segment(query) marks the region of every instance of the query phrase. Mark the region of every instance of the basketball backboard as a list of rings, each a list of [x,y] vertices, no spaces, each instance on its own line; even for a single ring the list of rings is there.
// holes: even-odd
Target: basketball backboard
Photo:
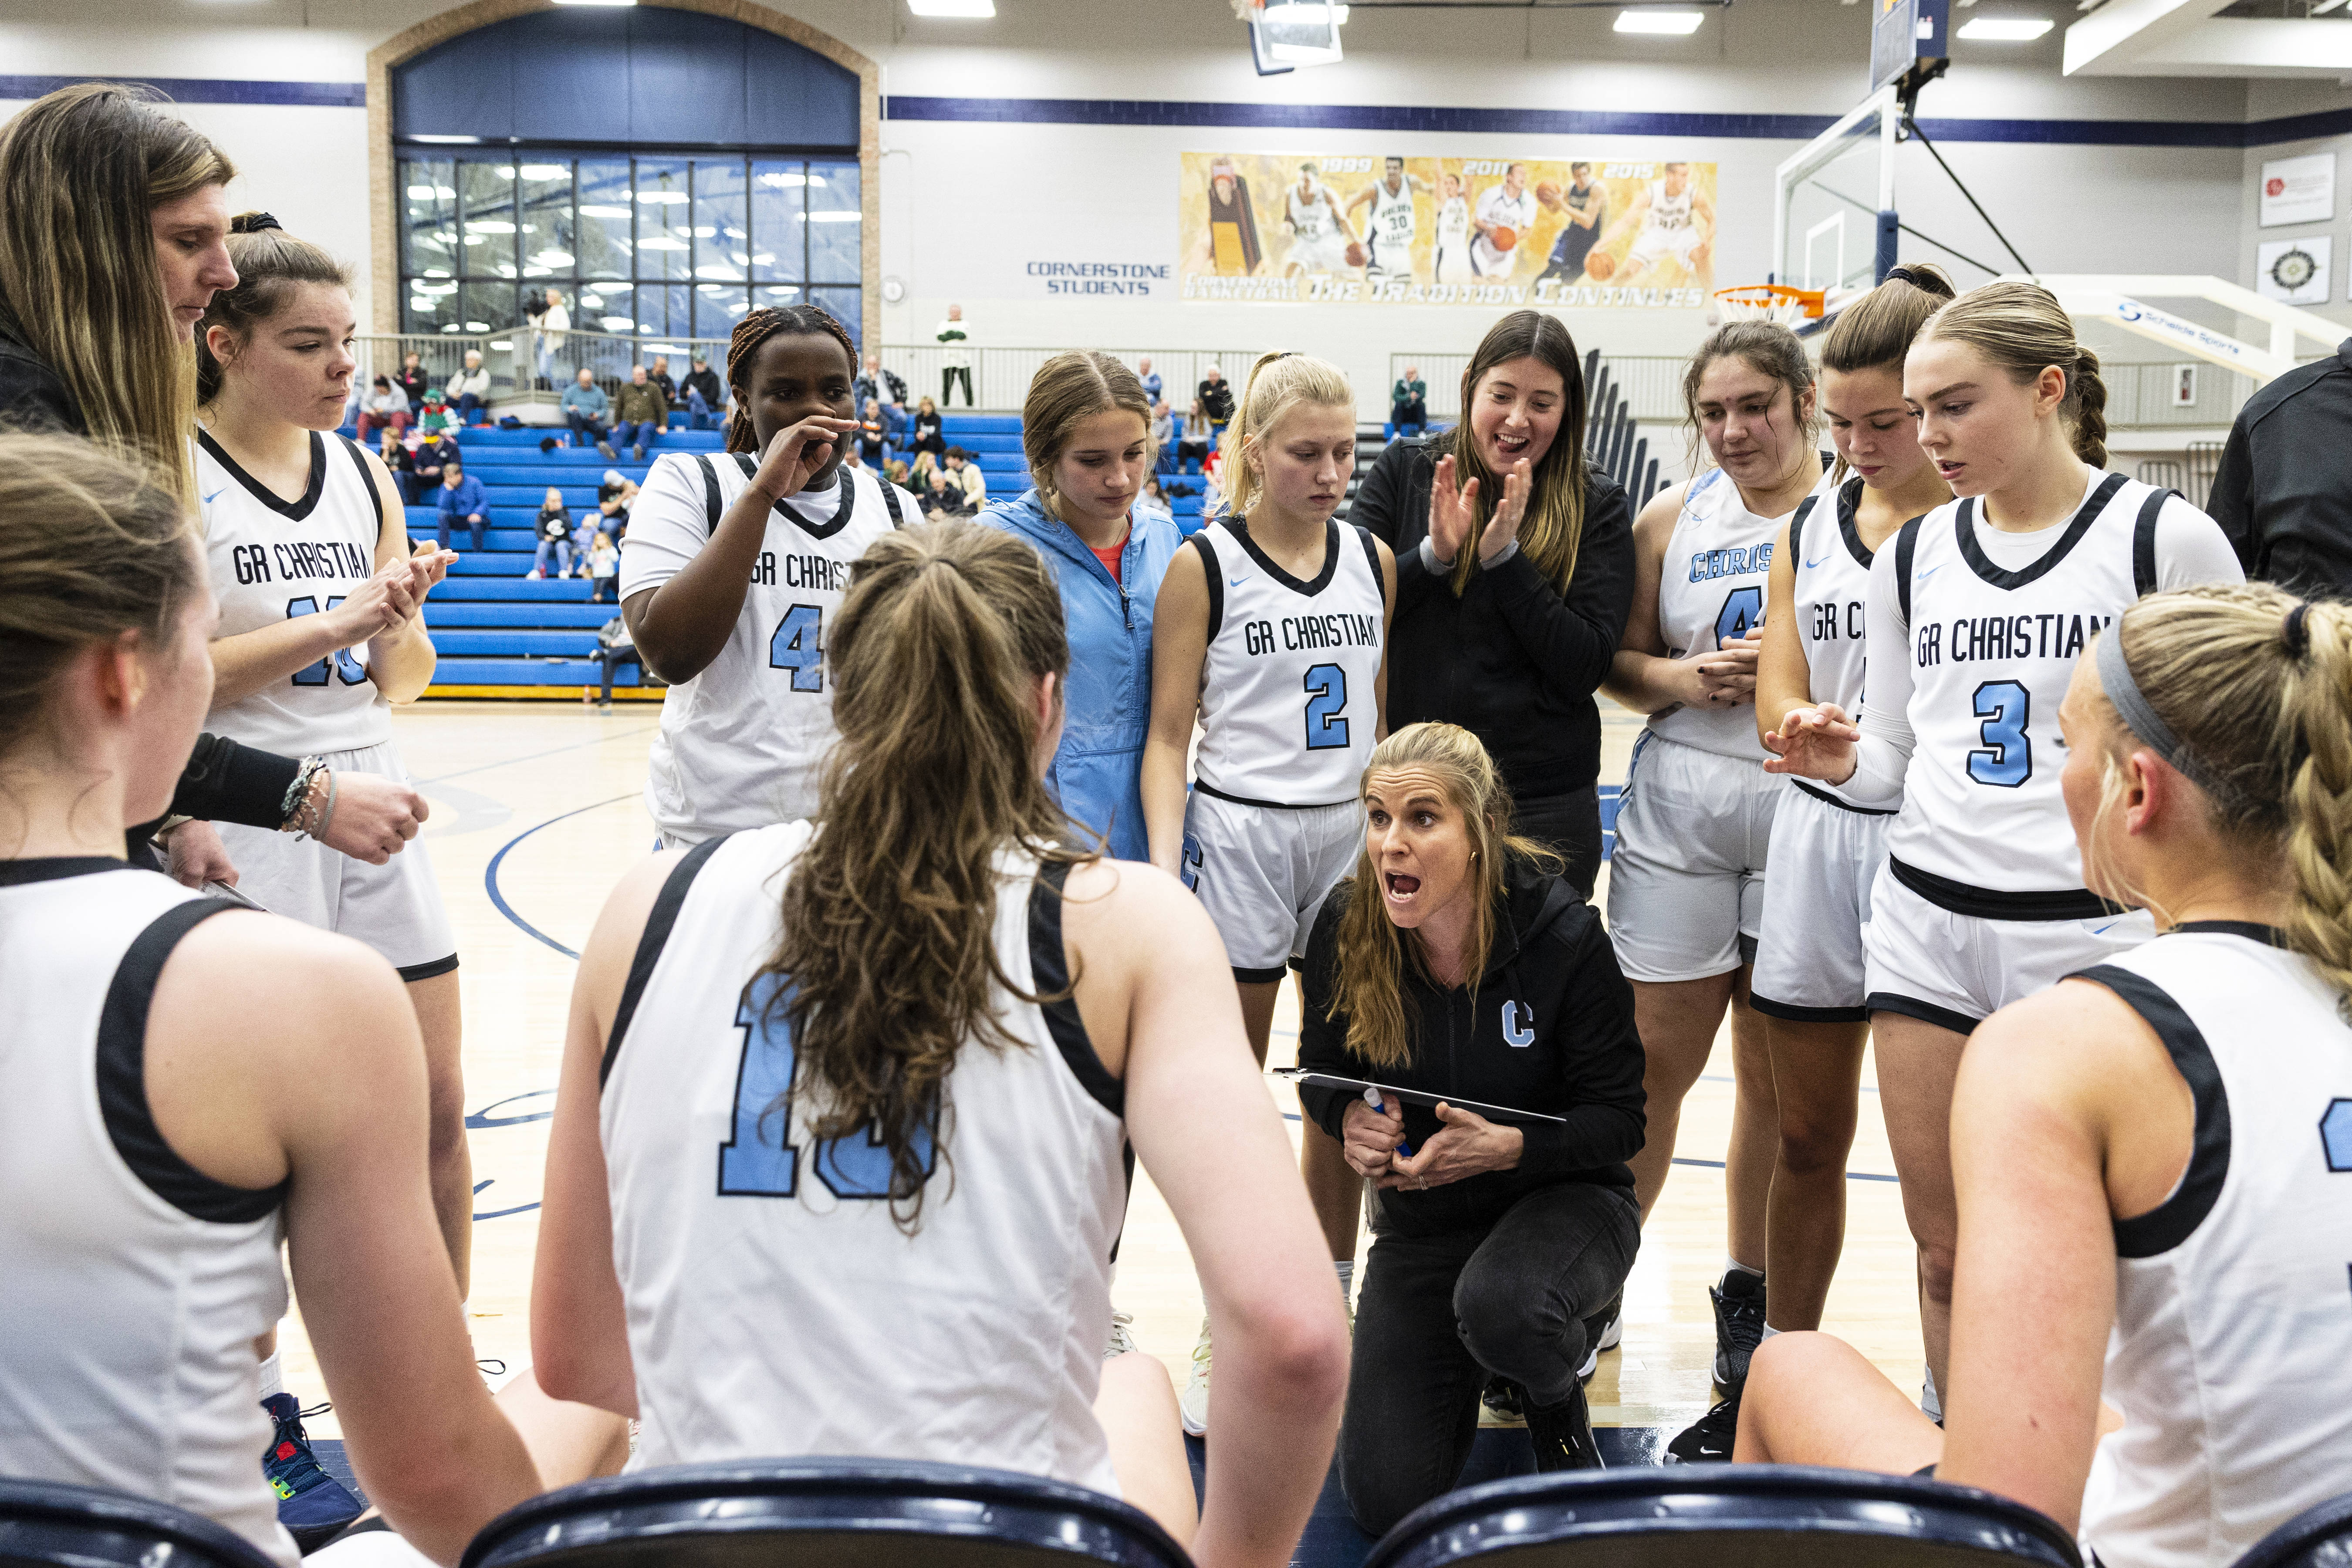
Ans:
[[[1916,98],[1918,87],[1943,72],[1948,55],[1948,0],[1873,0],[1871,88],[1874,92],[1893,86],[1906,98]]]
[[[1894,157],[1900,106],[1895,87],[1881,89],[1777,167],[1773,282],[1826,292],[1832,311],[1842,305],[1843,296],[1874,287],[1885,266],[1892,264],[1895,215]]]

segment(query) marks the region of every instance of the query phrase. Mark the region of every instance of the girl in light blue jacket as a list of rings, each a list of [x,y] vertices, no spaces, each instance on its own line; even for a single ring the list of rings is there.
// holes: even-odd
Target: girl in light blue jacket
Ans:
[[[1038,550],[1058,578],[1072,657],[1065,691],[1065,725],[1049,779],[1066,813],[1083,828],[1100,835],[1118,859],[1150,859],[1139,780],[1150,710],[1152,617],[1159,584],[1182,537],[1171,517],[1134,505],[1157,456],[1150,436],[1150,403],[1133,370],[1108,354],[1088,351],[1058,354],[1037,371],[1024,405],[1024,447],[1034,487],[1013,501],[989,503],[980,520],[1025,538]]]

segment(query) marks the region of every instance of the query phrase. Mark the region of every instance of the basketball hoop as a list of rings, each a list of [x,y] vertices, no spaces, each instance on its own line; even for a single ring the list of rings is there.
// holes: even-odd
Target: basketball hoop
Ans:
[[[1793,328],[1801,321],[1820,318],[1825,310],[1825,292],[1772,284],[1729,288],[1717,290],[1715,295],[1720,315],[1724,321],[1765,320]]]

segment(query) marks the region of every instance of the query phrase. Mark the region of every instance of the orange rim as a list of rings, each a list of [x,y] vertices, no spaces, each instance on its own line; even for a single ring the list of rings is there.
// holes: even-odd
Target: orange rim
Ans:
[[[1826,291],[1804,289],[1776,284],[1731,287],[1717,290],[1716,298],[1728,302],[1759,310],[1791,304],[1800,306],[1805,318],[1817,319],[1824,314]]]

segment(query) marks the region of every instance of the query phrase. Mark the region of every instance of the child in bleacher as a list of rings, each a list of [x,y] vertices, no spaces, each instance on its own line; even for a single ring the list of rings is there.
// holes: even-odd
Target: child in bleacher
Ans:
[[[587,568],[592,583],[591,603],[608,603],[616,584],[620,552],[609,534],[599,532],[589,554]]]
[[[533,570],[527,575],[534,580],[545,577],[551,552],[558,564],[557,577],[572,575],[573,553],[570,515],[560,489],[552,486],[547,488],[536,521],[537,544]]]

